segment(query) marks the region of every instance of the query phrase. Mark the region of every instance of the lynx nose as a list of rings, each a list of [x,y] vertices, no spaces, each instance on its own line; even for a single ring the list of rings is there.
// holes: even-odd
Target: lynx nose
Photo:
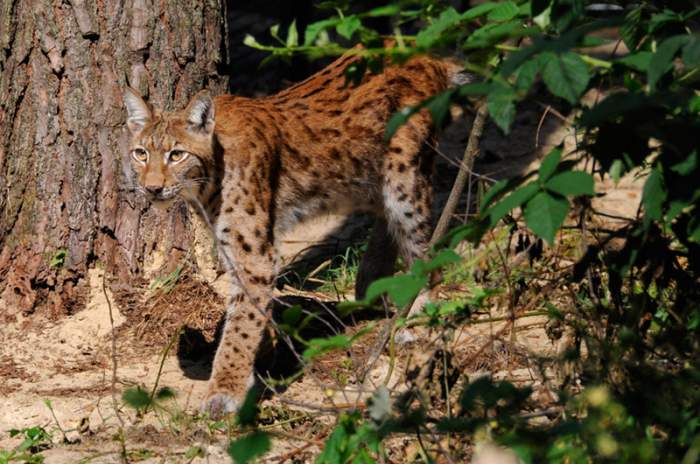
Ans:
[[[163,190],[163,186],[152,185],[148,185],[144,187],[149,193],[155,196],[159,195]]]

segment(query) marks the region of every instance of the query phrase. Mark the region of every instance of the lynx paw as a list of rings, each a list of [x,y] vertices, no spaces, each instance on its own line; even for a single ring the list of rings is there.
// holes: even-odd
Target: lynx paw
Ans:
[[[240,409],[242,402],[236,399],[228,393],[224,392],[217,392],[215,393],[209,393],[202,405],[202,413],[209,414],[210,417],[215,419],[220,418],[228,414],[235,413]]]

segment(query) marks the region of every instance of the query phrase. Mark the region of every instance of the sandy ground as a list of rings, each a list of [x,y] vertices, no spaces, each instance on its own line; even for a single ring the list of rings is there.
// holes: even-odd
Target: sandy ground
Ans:
[[[58,322],[20,319],[0,329],[0,449],[11,449],[19,440],[8,438],[7,430],[40,425],[54,431],[55,446],[42,452],[47,463],[118,462],[119,443],[112,438],[119,425],[111,395],[113,385],[111,338],[113,326],[117,334],[117,401],[121,406],[120,392],[129,386],[140,385],[151,388],[155,383],[165,342],[148,350],[141,350],[133,331],[119,331],[129,317],[109,290],[103,290],[103,271],[95,268],[90,274],[90,295],[85,309]],[[472,376],[491,372],[496,376],[535,386],[536,395],[549,395],[542,373],[522,363],[504,369],[503,359],[534,354],[551,355],[558,349],[545,334],[543,316],[518,321],[518,330],[501,340],[498,335],[502,327],[499,323],[475,324],[456,336],[459,343],[466,347],[464,356],[471,356]],[[201,424],[186,425],[166,414],[138,417],[128,408],[120,407],[128,449],[144,453],[131,459],[146,462],[230,462],[225,452],[226,438],[223,434],[198,434],[205,427]],[[515,130],[506,138],[492,126],[487,130],[477,171],[483,175],[500,178],[535,167],[540,158],[563,139],[568,149],[574,148],[575,140],[567,126],[550,113],[543,117],[543,108],[535,105],[519,114]],[[281,396],[265,399],[262,405],[273,409],[283,400],[301,413],[307,410],[304,405],[354,404],[383,381],[388,371],[388,357],[384,352],[363,379],[349,378],[343,388],[336,388],[321,368],[316,375],[307,375],[293,383]],[[206,386],[206,369],[201,367],[202,375],[193,375],[198,366],[185,367],[173,350],[165,359],[158,385],[171,386],[178,394],[172,409],[192,413],[199,407]],[[323,242],[340,248],[353,230],[345,228],[344,236],[328,239],[328,234],[346,221],[344,217],[328,216],[299,228],[282,242],[282,253],[288,262],[307,247]],[[617,216],[634,217],[640,197],[640,181],[629,176],[616,186],[607,180],[595,187],[600,194],[594,201],[596,208]],[[438,148],[447,159],[440,161],[438,172],[448,172],[460,157],[466,138],[468,121],[449,127]],[[291,440],[278,440],[264,462],[270,462],[308,443]],[[390,387],[400,389],[407,357],[403,359],[388,383]],[[225,284],[209,267],[211,271],[203,273],[217,291],[224,291]],[[206,457],[190,459],[186,453],[199,443]],[[333,416],[316,413],[315,420],[330,423]],[[450,182],[442,181],[439,198],[445,198]],[[64,430],[71,444],[62,444],[59,428]],[[307,451],[311,453],[319,448],[312,442]],[[0,300],[0,313],[7,310]],[[365,227],[360,221],[354,229]]]

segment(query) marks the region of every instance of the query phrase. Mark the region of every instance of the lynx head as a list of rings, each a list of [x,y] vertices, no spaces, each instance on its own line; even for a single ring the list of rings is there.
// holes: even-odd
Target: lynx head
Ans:
[[[149,107],[135,90],[127,87],[123,97],[127,112],[126,124],[130,132],[129,157],[134,182],[137,189],[155,203],[169,202],[179,195],[193,200],[202,192],[210,181],[208,173],[214,150],[214,107],[212,99],[207,91],[201,91],[193,98],[185,110],[173,112],[160,112]]]

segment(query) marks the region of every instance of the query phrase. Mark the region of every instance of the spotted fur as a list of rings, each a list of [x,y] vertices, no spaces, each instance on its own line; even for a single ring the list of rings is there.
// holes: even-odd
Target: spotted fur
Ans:
[[[452,65],[426,57],[413,58],[402,66],[388,66],[381,74],[367,76],[358,85],[348,85],[343,71],[356,58],[346,55],[303,82],[270,97],[255,99],[226,95],[212,99],[206,91],[199,93],[184,111],[168,113],[153,110],[130,88],[125,94],[131,140],[131,165],[138,188],[155,202],[164,202],[181,195],[213,226],[222,259],[236,284],[231,291],[223,334],[216,353],[205,408],[216,414],[236,411],[253,379],[253,360],[267,320],[276,274],[275,238],[295,224],[322,213],[369,212],[377,218],[366,256],[361,264],[355,293],[361,298],[371,280],[391,273],[398,252],[409,262],[424,253],[431,229],[431,186],[432,156],[425,143],[434,136],[429,113],[421,110],[386,143],[383,132],[391,115],[447,88],[454,73]]]

